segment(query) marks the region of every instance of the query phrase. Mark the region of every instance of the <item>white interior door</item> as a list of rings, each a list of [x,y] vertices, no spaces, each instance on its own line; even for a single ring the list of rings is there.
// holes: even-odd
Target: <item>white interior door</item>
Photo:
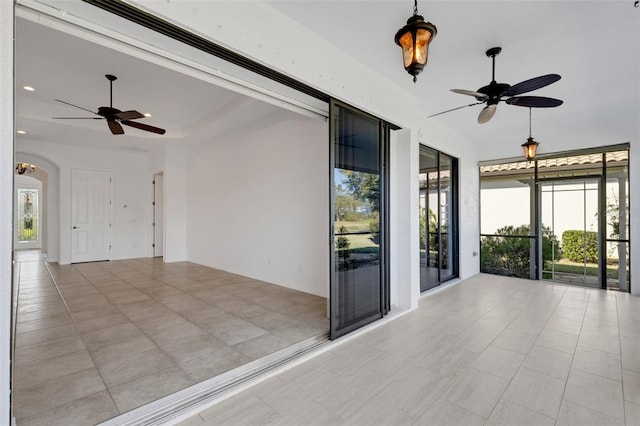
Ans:
[[[72,169],[72,194],[71,231],[71,263],[110,260],[111,203],[111,173],[107,171],[102,171],[78,169]]]
[[[163,195],[164,193],[163,174],[162,173],[154,175],[154,218],[153,222],[154,230],[154,257],[161,257],[164,255],[163,242],[164,216],[163,218],[164,206],[164,199]]]

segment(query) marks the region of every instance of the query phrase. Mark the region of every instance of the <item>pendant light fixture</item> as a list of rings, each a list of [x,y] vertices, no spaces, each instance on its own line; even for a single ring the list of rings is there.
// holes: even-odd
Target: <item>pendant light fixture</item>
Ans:
[[[31,164],[19,162],[20,163],[17,163],[15,168],[16,172],[20,175],[22,175],[26,173],[29,174],[35,172],[36,168],[36,166]]]
[[[407,20],[407,24],[398,31],[395,36],[395,43],[402,47],[404,67],[407,72],[413,76],[414,84],[417,80],[417,75],[421,73],[427,62],[428,56],[428,48],[431,41],[437,34],[437,30],[435,26],[429,22],[425,22],[423,16],[418,15],[417,4],[417,0],[414,0],[414,11],[412,16]]]
[[[536,153],[537,148],[540,144],[533,139],[531,135],[531,107],[529,107],[529,137],[525,143],[521,145],[524,151],[525,157],[527,161],[531,161],[535,159]]]

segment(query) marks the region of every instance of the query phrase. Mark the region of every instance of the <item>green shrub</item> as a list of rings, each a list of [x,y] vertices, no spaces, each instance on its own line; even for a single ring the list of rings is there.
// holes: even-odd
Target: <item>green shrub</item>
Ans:
[[[531,250],[534,240],[530,238],[529,225],[522,225],[518,227],[508,226],[498,229],[495,234],[499,237],[482,237],[481,242],[481,271],[493,274],[526,278],[530,278],[530,263],[534,260],[531,256]],[[552,234],[549,228],[543,227],[542,231],[543,261],[562,258],[562,251],[558,243],[556,236]]]
[[[585,261],[585,258],[588,262],[597,263],[598,261],[598,236],[597,232],[591,231],[571,230],[563,231],[562,238],[562,247],[565,257],[571,261],[581,263]]]
[[[350,246],[349,238],[343,235],[340,235],[335,238],[336,249],[341,250],[342,257],[347,258],[350,256],[348,250]],[[338,232],[341,234],[347,234],[347,229],[343,226],[341,226]]]

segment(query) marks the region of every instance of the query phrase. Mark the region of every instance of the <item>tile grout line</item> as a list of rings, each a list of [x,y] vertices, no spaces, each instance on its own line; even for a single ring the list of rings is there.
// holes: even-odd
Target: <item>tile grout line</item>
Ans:
[[[98,368],[96,364],[95,360],[88,348],[82,333],[81,333],[75,318],[71,312],[66,301],[63,296],[60,290],[57,282],[48,266],[45,262],[45,267],[50,275],[59,294],[79,334],[84,346],[87,353],[93,364],[94,368],[102,381],[104,387],[107,392],[116,411],[121,414],[109,389],[102,374]],[[81,271],[77,271],[77,269],[72,265],[70,265],[73,270],[75,270],[83,276],[89,282],[93,285],[90,280],[83,275]]]
[[[529,349],[529,350],[521,362],[513,376],[508,381],[507,385],[494,405],[489,415],[483,424],[486,424],[489,420],[500,402],[504,397],[504,395],[518,373],[523,367],[522,366],[528,357],[532,347],[535,346],[535,341]],[[565,291],[554,309],[554,313],[557,308],[561,300],[566,293],[566,288]],[[522,309],[519,315],[528,307],[532,303],[527,303]],[[528,407],[524,407],[530,410],[534,411],[539,414],[546,416],[546,414],[539,412]],[[544,329],[544,325],[542,329],[537,335],[536,341]],[[545,327],[548,322],[549,318],[554,314],[551,314],[545,323]],[[508,401],[517,405],[522,406],[521,404],[518,404],[510,400]],[[509,323],[510,324],[516,320],[517,316]],[[506,330],[509,326],[507,324]],[[501,349],[510,350],[505,348]],[[518,353],[520,352],[514,351],[512,351]],[[555,420],[557,419],[557,414]]]
[[[620,355],[620,370],[621,376],[622,398],[622,409],[623,409],[622,413],[625,426],[627,422],[626,417],[626,405],[624,381],[624,369],[622,363],[622,355],[623,357],[622,349],[622,345],[621,341],[622,341],[620,329],[620,318],[617,293],[614,299],[616,303],[616,317],[618,328],[618,340]]]
[[[555,416],[556,420],[555,422],[557,425],[557,421],[560,410],[564,401],[564,395],[565,395],[572,369],[575,356],[575,353],[577,349],[585,318],[588,310],[589,302],[591,298],[591,291],[593,290],[589,290],[587,301],[580,325],[580,329],[576,341],[576,345],[571,355],[571,361],[565,382],[559,406]]]

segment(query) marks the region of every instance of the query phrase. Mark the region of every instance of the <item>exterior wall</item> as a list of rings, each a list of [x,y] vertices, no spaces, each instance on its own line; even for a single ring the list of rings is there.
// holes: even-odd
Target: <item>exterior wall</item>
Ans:
[[[328,124],[321,120],[309,118],[282,111],[273,115],[262,125],[257,125],[192,148],[189,152],[187,198],[187,258],[191,261],[318,295],[328,297],[329,256],[327,243],[329,234],[328,189]]]

